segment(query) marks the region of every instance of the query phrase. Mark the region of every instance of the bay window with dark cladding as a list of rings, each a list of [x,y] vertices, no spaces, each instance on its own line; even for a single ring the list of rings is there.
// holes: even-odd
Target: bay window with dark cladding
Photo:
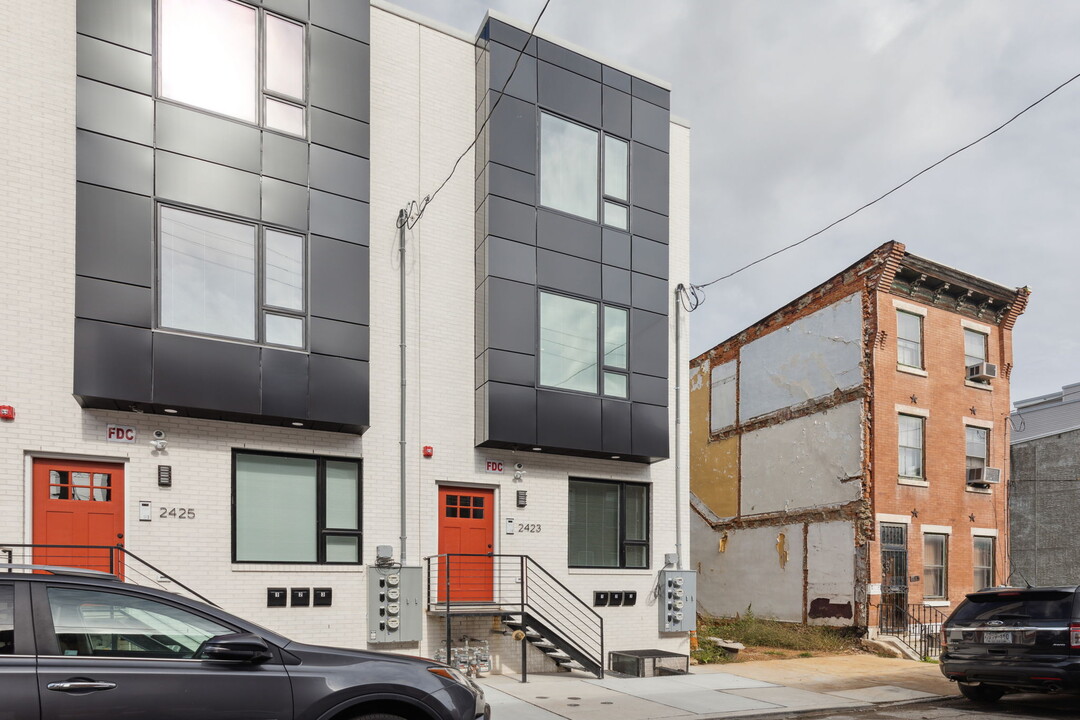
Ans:
[[[479,446],[530,450],[649,463],[669,456],[669,310],[673,301],[668,282],[669,92],[663,88],[489,17],[477,41],[477,128],[484,127],[476,152],[476,342],[476,441]],[[517,66],[501,100],[499,95],[516,62]]]
[[[369,240],[369,5],[323,0],[98,0],[77,3],[77,225],[74,395],[84,407],[174,413],[196,417],[362,433],[369,425]]]

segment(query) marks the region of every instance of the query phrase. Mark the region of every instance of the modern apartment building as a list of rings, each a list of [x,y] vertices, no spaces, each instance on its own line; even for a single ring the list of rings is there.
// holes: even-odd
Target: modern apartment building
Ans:
[[[691,485],[693,506],[692,559],[700,574],[699,607],[712,615],[733,615],[751,607],[755,613],[788,621],[863,626],[877,622],[879,606],[950,608],[968,592],[1006,579],[1009,373],[1012,367],[1011,329],[1027,303],[1027,289],[1013,290],[908,253],[901,243],[890,242],[691,362]]]
[[[612,649],[687,649],[686,622],[675,622],[655,591],[665,571],[687,566],[688,478],[675,470],[688,441],[674,434],[678,374],[673,288],[688,275],[689,129],[670,117],[669,86],[556,40],[528,34],[532,19],[483,18],[477,36],[467,36],[377,0],[65,0],[31,4],[1,1],[0,60],[6,101],[0,115],[1,258],[9,289],[0,307],[0,335],[9,351],[0,383],[0,558],[109,567],[132,580],[184,586],[239,614],[300,640],[435,655],[464,638],[489,648],[494,671],[520,671],[522,652],[505,624],[508,605],[533,602],[529,614],[594,670]],[[116,546],[125,552],[30,548],[34,544]],[[587,628],[575,634],[551,618],[555,608]],[[553,669],[556,661],[531,648],[529,667]]]
[[[1080,576],[1080,546],[1076,543],[1073,530],[1076,514],[1080,507],[1080,384],[1070,384],[1056,392],[1016,401],[1011,418],[1011,459],[1009,516],[1011,559],[1015,573],[1012,579],[1014,584],[1029,583],[1036,585],[1074,584]]]

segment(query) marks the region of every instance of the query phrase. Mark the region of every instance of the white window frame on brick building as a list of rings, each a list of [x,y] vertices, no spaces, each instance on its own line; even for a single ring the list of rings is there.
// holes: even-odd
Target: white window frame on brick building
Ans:
[[[926,532],[924,527],[923,538],[923,598],[930,600],[945,600],[948,596],[948,546],[949,534],[941,532]]]
[[[927,417],[923,416],[902,412],[898,414],[898,476],[902,479],[926,481],[925,425]]]

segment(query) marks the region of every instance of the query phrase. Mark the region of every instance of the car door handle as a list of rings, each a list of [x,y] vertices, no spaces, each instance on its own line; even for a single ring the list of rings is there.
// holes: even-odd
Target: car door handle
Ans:
[[[107,690],[114,689],[117,683],[109,682],[83,681],[66,681],[50,683],[46,686],[50,690],[63,692],[82,691]]]

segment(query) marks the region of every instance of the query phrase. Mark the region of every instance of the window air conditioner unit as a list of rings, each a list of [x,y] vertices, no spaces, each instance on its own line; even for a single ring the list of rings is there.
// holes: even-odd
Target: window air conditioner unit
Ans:
[[[998,377],[998,369],[997,365],[985,362],[981,362],[967,367],[967,379],[975,381],[988,381]]]
[[[983,468],[971,468],[967,469],[967,484],[972,485],[985,486],[991,484],[999,484],[1001,477],[1001,470],[997,468],[992,468],[987,467]]]

